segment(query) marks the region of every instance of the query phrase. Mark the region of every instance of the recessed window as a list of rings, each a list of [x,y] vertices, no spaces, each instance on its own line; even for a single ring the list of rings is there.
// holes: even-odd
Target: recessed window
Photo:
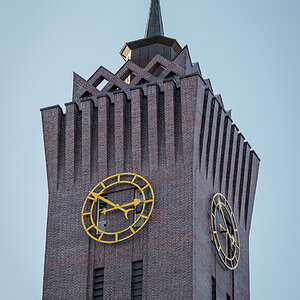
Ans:
[[[104,268],[94,269],[94,292],[93,299],[96,300],[103,300],[103,293],[104,275]]]

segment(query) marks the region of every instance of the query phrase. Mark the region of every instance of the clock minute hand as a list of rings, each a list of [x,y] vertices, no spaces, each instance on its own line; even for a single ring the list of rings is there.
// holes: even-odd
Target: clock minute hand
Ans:
[[[99,195],[98,194],[97,198],[114,207],[118,206],[117,205],[109,200]]]

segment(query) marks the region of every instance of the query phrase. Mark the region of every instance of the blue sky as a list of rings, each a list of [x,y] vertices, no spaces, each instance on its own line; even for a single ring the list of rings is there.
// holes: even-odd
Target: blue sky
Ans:
[[[221,93],[227,110],[233,109],[232,115],[233,119],[262,160],[252,223],[250,247],[252,300],[300,299],[298,284],[300,263],[297,259],[300,242],[298,230],[300,226],[299,217],[300,201],[297,189],[299,184],[299,115],[300,19],[300,0],[254,0],[250,1],[224,0],[201,1],[197,0],[176,1],[161,0],[166,35],[177,39],[182,46],[188,44],[193,61],[200,63],[203,77],[211,79],[215,93]],[[0,128],[1,132],[0,165],[1,190],[0,231],[1,237],[0,298],[12,300],[21,298],[31,300],[41,299],[47,208],[47,187],[40,114],[39,108],[71,101],[73,70],[87,79],[101,64],[115,73],[124,62],[118,53],[125,42],[143,38],[150,0],[110,1],[88,0],[84,1],[2,0],[0,4],[0,69],[1,109]]]

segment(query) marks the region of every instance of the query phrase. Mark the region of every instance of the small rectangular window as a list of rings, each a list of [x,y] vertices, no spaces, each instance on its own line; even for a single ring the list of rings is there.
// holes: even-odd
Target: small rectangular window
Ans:
[[[96,300],[103,300],[103,293],[104,275],[104,268],[94,269],[94,292],[93,299]]]
[[[212,300],[216,300],[216,280],[212,275]]]
[[[139,190],[135,190],[135,199],[139,199],[141,201],[136,207],[134,215],[134,223],[140,217],[143,207],[144,203],[143,202],[144,200],[142,192]],[[144,221],[143,217],[142,219],[141,217],[140,220],[136,223],[134,227],[141,227],[143,225]]]
[[[137,261],[139,262],[134,262],[132,268],[132,300],[142,300],[142,292],[143,274],[143,261]]]
[[[105,207],[106,207],[106,203],[102,200],[98,199],[97,204],[97,227],[101,230],[105,232],[106,232],[106,216],[103,212]],[[97,234],[100,234],[100,232],[97,232]]]

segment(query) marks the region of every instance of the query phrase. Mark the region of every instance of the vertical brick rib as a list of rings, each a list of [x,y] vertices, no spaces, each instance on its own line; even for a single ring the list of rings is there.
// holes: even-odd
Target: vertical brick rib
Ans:
[[[113,175],[115,172],[116,165],[115,152],[115,104],[113,103],[109,103],[108,116],[108,120],[107,139],[107,150],[108,170],[108,175]]]
[[[217,121],[215,138],[213,154],[213,185],[215,184],[215,180],[217,164],[217,157],[219,146],[220,127],[221,119],[221,114],[223,109],[222,108],[218,101],[218,112]]]
[[[148,120],[149,148],[149,156],[150,168],[157,169],[158,167],[158,104],[159,92],[159,88],[156,84],[152,84],[147,86],[148,90]]]
[[[222,154],[221,158],[220,171],[220,190],[225,194],[226,175],[227,167],[228,154],[229,150],[229,146],[231,127],[231,121],[229,117],[227,115],[225,118],[225,125],[223,135]]]
[[[203,106],[203,110],[201,122],[200,136],[199,143],[199,170],[201,170],[202,160],[203,147],[204,139],[205,128],[207,111],[208,96],[209,90],[205,90]]]
[[[233,186],[233,190],[232,194],[234,211],[235,216],[239,216],[239,189],[240,187],[241,169],[243,157],[243,148],[245,139],[241,133],[238,133],[237,142],[236,152],[235,161],[234,173]]]
[[[182,130],[182,114],[181,97],[180,90],[179,88],[175,90],[175,103],[174,107],[175,125],[175,150],[176,162],[182,162],[183,158],[183,149]]]
[[[49,195],[57,191],[58,183],[58,166],[59,162],[58,160],[59,152],[58,154],[59,148],[59,138],[62,119],[63,114],[60,106],[56,106],[48,108],[41,109],[42,116],[43,130],[44,139],[45,153],[47,169],[48,187],[49,191]]]
[[[149,139],[148,120],[148,100],[146,96],[142,96],[141,107],[141,145],[142,153],[141,151],[142,157],[142,162],[141,160],[143,170],[148,170],[149,166]]]
[[[125,140],[124,136],[125,116],[124,111],[125,113],[125,107],[126,95],[122,92],[118,92],[114,94],[115,112],[115,145],[116,167],[116,172],[119,173],[124,172],[125,166],[125,155],[124,148],[125,150],[124,144]]]
[[[228,165],[227,169],[226,182],[226,190],[227,194],[233,208],[233,185],[235,170],[235,163],[237,147],[238,131],[238,129],[234,123],[231,128],[230,148],[229,153]]]
[[[133,168],[133,172],[139,173],[141,171],[142,163],[141,158],[142,160],[142,147],[141,138],[142,140],[141,123],[142,119],[141,104],[143,96],[143,92],[140,88],[136,88],[131,90],[132,108],[132,146]]]
[[[250,153],[249,164],[247,178],[246,196],[245,199],[244,217],[245,221],[245,231],[247,226],[248,208],[249,206],[250,190],[252,178],[253,157],[253,153],[251,151]]]
[[[242,168],[243,166],[243,170],[242,174],[243,180],[241,180],[240,199],[241,206],[240,209],[240,219],[243,219],[244,223],[245,221],[244,217],[245,215],[245,209],[246,195],[248,176],[249,165],[250,157],[250,150],[251,148],[248,142],[245,142],[244,147],[245,162],[243,163]]]
[[[76,135],[76,129],[78,114],[78,107],[76,103],[72,102],[71,103],[67,103],[65,104],[66,108],[66,146],[65,144],[66,152],[66,184],[67,188],[72,188],[74,184],[75,178],[75,148],[76,144],[75,143],[77,138]]]
[[[212,98],[211,101],[208,101],[211,103],[211,107],[209,121],[208,135],[207,139],[206,154],[206,179],[208,176],[209,162],[210,158],[211,142],[213,138],[212,136],[213,128],[213,123],[215,111],[215,102],[216,102],[214,98]]]
[[[159,167],[164,166],[166,162],[166,148],[165,129],[165,112],[164,97],[163,93],[159,93],[158,101],[158,105],[157,109],[158,113],[158,161]]]
[[[125,164],[125,171],[127,172],[131,172],[132,170],[132,130],[131,111],[131,100],[126,99],[125,104],[124,120],[124,124],[126,125],[124,129],[124,144],[125,150],[124,148]]]
[[[216,152],[216,173],[214,185],[217,189],[218,190],[220,190],[221,186],[222,174],[221,168],[222,162],[222,158],[224,151],[223,144],[224,146],[224,135],[226,134],[225,127],[226,122],[225,117],[225,112],[223,108],[224,107],[221,107],[220,116],[219,115],[220,121],[220,127],[218,136],[218,140]]]
[[[77,121],[75,147],[75,184],[82,181],[81,180],[82,160],[82,111],[79,111],[78,114]]]
[[[246,218],[246,231],[249,232],[251,224],[251,219],[253,210],[254,200],[256,189],[260,160],[256,153],[252,150],[250,156],[251,154],[251,177],[249,181],[249,185],[247,191],[247,199],[245,213],[247,213]]]
[[[180,78],[181,93],[182,117],[182,128],[183,138],[184,160],[185,163],[192,163],[193,159],[194,149],[194,137],[195,119],[196,113],[195,109],[201,89],[200,82],[201,78],[197,75],[193,75]],[[191,137],[193,138],[191,143]]]
[[[164,90],[165,118],[165,122],[166,144],[166,159],[167,167],[171,167],[174,164],[175,160],[175,119],[174,112],[175,88],[175,84],[173,80],[166,80],[168,81],[164,81]]]
[[[239,187],[238,200],[239,205],[238,206],[238,214],[240,219],[241,213],[242,204],[243,192],[244,184],[245,172],[246,158],[247,150],[247,146],[244,141],[244,143],[242,143],[242,158],[240,168],[240,181],[238,182],[237,183]]]
[[[99,139],[98,154],[99,176],[104,179],[107,176],[108,172],[108,130],[109,108],[110,102],[109,97],[105,96],[98,99],[98,141]]]
[[[228,128],[228,130],[230,135],[228,141],[229,142],[228,147],[228,152],[227,161],[224,165],[225,178],[224,179],[224,190],[227,197],[228,197],[229,193],[228,195],[230,177],[231,165],[232,158],[233,144],[234,133],[234,129],[231,123],[231,121]]]
[[[207,103],[206,116],[203,131],[202,144],[202,148],[200,160],[200,164],[201,168],[200,167],[200,172],[206,179],[207,173],[207,152],[208,144],[210,139],[209,136],[211,133],[210,126],[210,122],[212,118],[212,115],[214,108],[212,104],[213,100],[213,96],[209,90],[206,90],[205,94]]]
[[[98,156],[99,139],[98,132],[98,107],[93,106],[92,117],[92,140],[91,145],[92,143],[91,150],[91,158],[92,156],[91,167],[92,181],[96,183],[100,182],[99,181]]]
[[[208,149],[207,157],[208,155],[207,162],[207,174],[212,180],[214,176],[213,170],[214,168],[214,160],[215,146],[217,131],[218,117],[219,107],[220,105],[218,101],[215,101],[215,97],[213,100],[212,119],[211,133],[210,142],[210,146]]]
[[[65,145],[66,141],[66,119],[65,115],[62,115],[61,120],[59,136],[58,149],[58,188],[64,184],[65,175],[66,153]]]
[[[91,161],[92,157],[91,153],[92,141],[92,120],[94,105],[92,100],[84,100],[86,101],[82,101],[82,176],[84,176],[85,180],[83,181],[87,184],[89,184],[91,180]]]

